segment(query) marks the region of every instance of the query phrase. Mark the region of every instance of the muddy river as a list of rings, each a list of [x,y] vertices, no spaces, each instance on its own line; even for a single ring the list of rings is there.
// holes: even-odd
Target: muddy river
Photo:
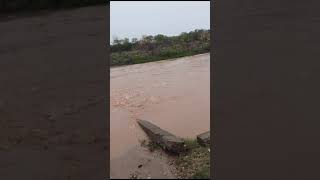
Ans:
[[[147,120],[176,135],[185,138],[195,138],[197,134],[201,133],[210,129],[210,54],[199,55],[169,60],[140,64],[111,68],[110,97],[110,156],[111,160],[123,156],[131,148],[139,145],[139,140],[147,138],[136,122],[137,118]]]

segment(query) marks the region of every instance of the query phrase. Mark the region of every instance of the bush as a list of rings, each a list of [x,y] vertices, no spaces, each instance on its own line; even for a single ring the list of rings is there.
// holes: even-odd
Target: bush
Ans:
[[[161,34],[154,36],[143,36],[143,38],[139,40],[135,38],[130,42],[128,38],[122,39],[124,40],[115,39],[112,45],[110,46],[111,50],[111,61],[110,63],[112,66],[117,65],[135,64],[154,61],[193,55],[196,54],[208,52],[210,51],[210,30],[196,30],[188,33],[181,33],[181,35],[169,37]]]

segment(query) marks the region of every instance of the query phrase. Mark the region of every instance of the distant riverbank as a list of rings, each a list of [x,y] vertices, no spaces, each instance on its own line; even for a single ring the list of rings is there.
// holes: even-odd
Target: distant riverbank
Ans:
[[[182,33],[177,36],[166,36],[161,34],[154,36],[144,36],[139,40],[134,37],[131,41],[127,38],[121,39],[115,39],[111,47],[111,57],[110,66],[117,66],[133,64],[137,64],[162,60],[182,57],[189,56],[206,53],[210,52],[210,30],[204,30],[200,29],[186,33],[187,32]]]

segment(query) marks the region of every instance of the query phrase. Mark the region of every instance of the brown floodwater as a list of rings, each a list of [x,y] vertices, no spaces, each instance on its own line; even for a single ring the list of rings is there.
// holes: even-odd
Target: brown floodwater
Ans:
[[[138,125],[136,121],[137,118],[147,120],[176,135],[185,138],[194,138],[199,134],[210,129],[210,54],[199,55],[169,60],[111,68],[110,91],[110,156],[111,160],[122,156],[135,146],[139,145],[139,141],[146,138],[144,133]]]

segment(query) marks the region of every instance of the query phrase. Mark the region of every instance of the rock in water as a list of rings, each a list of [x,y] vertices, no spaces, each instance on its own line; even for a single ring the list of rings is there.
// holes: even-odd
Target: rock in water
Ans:
[[[197,136],[197,142],[201,145],[205,146],[206,145],[210,145],[210,131],[203,133]]]

